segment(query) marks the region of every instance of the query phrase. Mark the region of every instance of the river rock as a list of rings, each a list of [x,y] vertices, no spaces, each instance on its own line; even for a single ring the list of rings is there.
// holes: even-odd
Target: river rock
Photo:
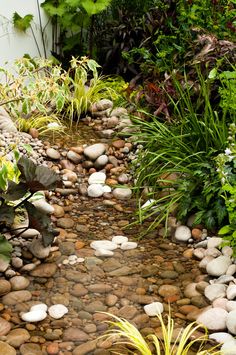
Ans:
[[[68,229],[73,228],[73,227],[75,223],[73,219],[68,217],[62,217],[57,220],[57,226],[64,229]]]
[[[236,310],[236,301],[229,301],[227,300],[226,306],[226,310],[229,312],[234,311],[232,310]]]
[[[125,242],[121,244],[120,248],[123,250],[129,250],[137,248],[138,244],[135,242]]]
[[[42,238],[38,238],[33,240],[28,247],[28,248],[30,251],[36,258],[43,259],[47,258],[49,255],[51,247],[49,246],[46,247],[43,245]]]
[[[235,355],[236,353],[236,340],[234,339],[226,342],[222,345],[220,351],[221,349],[221,355]]]
[[[91,174],[88,180],[89,185],[96,184],[104,184],[106,179],[106,174],[102,172],[94,172],[96,173]]]
[[[13,291],[2,297],[2,303],[5,305],[15,305],[19,303],[26,302],[30,300],[31,300],[32,296],[30,291],[24,290],[20,290],[18,291]]]
[[[101,249],[109,250],[113,250],[117,249],[117,244],[111,241],[105,240],[97,240],[99,241],[94,241],[90,243],[90,247],[96,250]]]
[[[45,199],[38,199],[40,200],[36,200],[31,202],[37,209],[38,210],[47,214],[51,214],[54,213],[54,207],[48,203]]]
[[[5,272],[7,269],[10,263],[10,261],[4,260],[0,258],[0,272]]]
[[[209,334],[209,339],[214,339],[216,342],[221,343],[225,343],[232,340],[236,340],[234,338],[231,334],[224,332],[219,332],[215,333]]]
[[[91,160],[95,160],[100,156],[106,151],[106,149],[105,145],[101,143],[97,143],[87,147],[84,150],[84,154],[87,158]]]
[[[97,248],[99,249],[96,249],[94,255],[100,257],[111,257],[115,254],[114,253],[113,251],[101,248]]]
[[[73,355],[86,355],[92,352],[96,349],[96,346],[97,340],[91,340],[75,347],[75,349],[73,351]]]
[[[212,276],[220,276],[225,274],[228,268],[232,263],[230,258],[227,256],[220,256],[211,261],[207,264],[206,269],[207,273]]]
[[[164,310],[163,304],[159,302],[154,302],[144,306],[144,310],[147,315],[150,316],[156,316],[162,313]]]
[[[104,154],[100,156],[96,159],[96,160],[94,164],[94,165],[96,169],[100,169],[104,167],[108,162],[108,156]]]
[[[236,285],[234,284],[228,286],[227,291],[226,293],[227,297],[228,300],[232,300],[236,298]]]
[[[176,240],[184,242],[188,241],[191,237],[191,231],[189,227],[182,225],[180,227],[179,225],[176,229],[174,236]]]
[[[54,160],[56,160],[60,159],[60,154],[56,149],[52,148],[48,148],[46,151],[47,156],[51,159]]]
[[[57,265],[53,263],[43,263],[45,264],[38,265],[35,269],[30,272],[30,275],[36,277],[42,277],[49,278],[53,276],[56,273],[57,269]]]
[[[30,323],[34,322],[38,322],[43,320],[47,317],[47,313],[44,311],[40,309],[36,309],[38,310],[34,310],[24,313],[22,313],[21,316],[22,320],[23,320]]]
[[[29,286],[30,282],[26,277],[22,276],[15,276],[10,279],[10,283],[13,291],[23,290],[27,288]]]
[[[43,355],[43,353],[41,349],[40,345],[39,345],[35,343],[25,343],[20,346],[20,354],[23,355]]]
[[[226,329],[226,321],[228,313],[226,310],[219,308],[213,308],[205,311],[198,316],[197,321],[198,324],[202,324],[208,329],[212,331],[221,331],[225,329]]]
[[[0,355],[16,355],[16,350],[11,346],[5,342],[1,341],[0,342]]]
[[[226,293],[226,286],[223,284],[211,284],[213,285],[208,285],[205,289],[204,293],[206,298],[211,302],[218,298],[222,298],[225,297]]]
[[[17,133],[17,129],[11,118],[5,109],[1,106],[0,109],[0,130],[8,132]]]
[[[88,186],[87,192],[89,197],[97,198],[102,196],[104,193],[103,185],[99,184],[92,184]]]
[[[218,248],[221,244],[223,240],[221,237],[212,237],[208,239],[207,244],[207,248]]]
[[[64,208],[62,206],[54,204],[55,205],[52,205],[54,209],[54,213],[53,213],[55,217],[59,218],[64,216],[65,214]]]
[[[54,305],[50,307],[49,306],[48,312],[51,317],[55,319],[59,319],[63,317],[67,312],[68,314],[68,308],[62,304],[56,304]]]
[[[236,335],[236,310],[232,310],[234,311],[229,312],[227,316],[226,321],[227,328],[231,334]]]
[[[3,336],[7,334],[11,329],[11,324],[6,320],[4,318],[0,317],[0,336]]]
[[[47,312],[48,307],[47,305],[43,303],[39,303],[39,304],[34,305],[30,308],[30,312],[32,311],[36,311],[41,310],[39,311]]]
[[[19,348],[19,347],[30,339],[30,335],[28,331],[26,329],[20,328],[16,328],[18,329],[14,329],[9,332],[6,337],[6,341],[7,343],[15,348]]]
[[[11,291],[11,283],[9,281],[2,279],[0,279],[0,296],[4,295]]]
[[[71,150],[67,153],[67,158],[73,162],[75,164],[79,164],[82,160],[82,159],[81,155]]]
[[[125,200],[130,199],[132,195],[132,190],[129,188],[115,188],[113,191],[113,193],[114,197],[118,199]]]
[[[121,244],[127,242],[128,242],[128,238],[126,236],[122,236],[118,235],[117,236],[113,236],[112,241],[113,242],[116,244]]]
[[[89,336],[83,331],[77,328],[73,327],[68,327],[70,328],[65,329],[63,336],[63,341],[68,341],[81,342],[85,342],[89,340]]]

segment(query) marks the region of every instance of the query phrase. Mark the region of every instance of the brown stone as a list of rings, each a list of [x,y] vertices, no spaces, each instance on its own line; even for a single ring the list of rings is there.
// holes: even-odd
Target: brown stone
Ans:
[[[125,145],[125,141],[120,139],[118,140],[116,140],[112,142],[112,146],[116,148],[117,149],[123,148]]]
[[[10,293],[11,287],[11,285],[9,281],[2,279],[0,281],[0,296],[7,294],[9,291]]]
[[[10,331],[7,335],[6,339],[7,343],[15,348],[17,348],[19,347],[30,339],[30,335],[28,331],[25,329],[21,328],[17,328]]]
[[[97,340],[91,340],[93,341],[89,341],[76,347],[73,351],[73,355],[85,355],[89,353],[94,351],[96,347]]]
[[[11,324],[6,320],[1,317],[0,318],[0,336],[6,335],[9,332],[11,328]]]
[[[45,264],[38,265],[35,269],[30,272],[30,275],[36,277],[44,277],[48,278],[53,276],[56,273],[57,269],[57,265],[54,263],[43,263]]]
[[[16,355],[16,350],[11,346],[5,342],[1,341],[0,342],[0,355]]]
[[[64,332],[63,337],[63,341],[73,341],[84,342],[89,340],[89,336],[83,331],[77,328],[72,327],[68,327]]]

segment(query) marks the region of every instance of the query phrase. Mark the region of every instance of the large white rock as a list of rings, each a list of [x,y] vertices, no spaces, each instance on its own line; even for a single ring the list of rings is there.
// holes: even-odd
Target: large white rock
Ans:
[[[224,355],[235,355],[236,353],[236,340],[234,339],[229,341],[228,341],[223,344],[220,350],[221,350],[221,354]]]
[[[228,300],[232,300],[235,299],[236,295],[236,285],[234,284],[230,285],[229,285],[227,289],[226,295],[227,295]]]
[[[115,188],[113,191],[113,193],[114,197],[118,199],[125,200],[130,199],[132,195],[132,190],[129,188]]]
[[[226,284],[234,280],[234,277],[229,275],[224,275],[220,276],[217,280],[216,278],[213,283],[218,284]]]
[[[219,343],[223,343],[223,344],[230,341],[235,340],[233,336],[231,334],[224,332],[215,332],[217,333],[213,333],[209,335],[209,339],[213,339],[217,342]]]
[[[215,308],[221,308],[226,310],[227,311],[228,311],[227,306],[227,305],[229,301],[228,302],[227,298],[218,298],[216,299],[212,302],[212,306]]]
[[[97,248],[99,249],[96,249],[94,254],[95,256],[104,257],[110,257],[114,255],[114,252],[111,250],[101,248]]]
[[[236,272],[236,265],[234,264],[233,264],[229,266],[226,272],[226,275],[230,275],[233,276]]]
[[[116,235],[118,236],[114,236],[112,239],[112,243],[113,242],[117,244],[121,244],[127,242],[128,242],[128,238],[126,236]]]
[[[223,239],[220,237],[211,237],[210,239],[209,237],[207,244],[207,248],[216,248],[220,246],[222,242]]]
[[[121,244],[120,248],[123,250],[129,250],[137,248],[138,244],[135,242],[125,242]]]
[[[106,193],[110,193],[112,191],[111,187],[107,185],[103,185],[103,192]]]
[[[38,258],[41,259],[47,258],[49,255],[51,247],[50,246],[46,247],[44,247],[41,236],[39,239],[34,239],[30,244],[28,247],[28,248],[33,255]]]
[[[236,301],[228,301],[226,305],[226,309],[228,312],[232,312],[230,311],[236,310]]]
[[[54,305],[50,307],[49,306],[48,312],[51,317],[55,319],[59,319],[63,317],[67,312],[68,314],[68,308],[62,304],[56,304]]]
[[[103,186],[100,184],[93,184],[88,187],[87,192],[89,197],[95,197],[93,198],[101,197],[103,195],[104,191]]]
[[[97,240],[99,241],[95,241],[91,242],[90,247],[96,250],[101,249],[110,250],[114,250],[118,248],[117,244],[111,241],[105,240]]]
[[[84,155],[88,157],[91,160],[95,160],[104,153],[106,149],[105,145],[101,143],[97,143],[87,147],[84,150]]]
[[[226,329],[226,320],[228,313],[226,310],[219,308],[212,308],[205,311],[198,316],[197,321],[198,324],[202,324],[208,329],[214,331],[221,331]]]
[[[104,184],[106,179],[106,174],[102,172],[95,172],[91,174],[88,180],[89,185],[94,184]]]
[[[49,204],[45,199],[38,199],[40,200],[31,201],[31,202],[38,210],[47,214],[51,214],[54,213],[54,207]]]
[[[191,231],[189,227],[182,225],[177,227],[174,235],[176,240],[181,241],[188,241],[191,237]]]
[[[40,310],[46,312],[48,308],[48,306],[46,304],[42,303],[34,305],[30,308],[30,312],[33,311]]]
[[[211,261],[207,264],[206,269],[207,273],[212,276],[220,276],[225,274],[228,268],[232,263],[230,258],[227,256],[220,256]]]
[[[208,248],[205,253],[205,256],[211,256],[215,258],[219,256],[221,256],[221,252],[216,248]]]
[[[162,313],[164,310],[163,304],[159,302],[154,302],[144,306],[144,310],[147,315],[150,316],[156,316]]]
[[[205,270],[207,265],[210,261],[214,260],[215,259],[211,256],[206,256],[200,261],[199,265],[198,265],[201,270]]]
[[[212,284],[207,286],[204,291],[205,296],[208,300],[212,302],[213,301],[218,298],[222,298],[225,297],[226,293],[226,286],[223,284]]]
[[[222,254],[230,257],[233,255],[233,249],[229,246],[224,246],[221,251],[222,251]]]
[[[95,168],[101,168],[105,166],[108,162],[108,156],[104,154],[100,156],[96,159],[96,160],[94,164]]]
[[[232,310],[234,311],[229,312],[226,319],[226,324],[227,328],[229,331],[231,333],[235,335],[236,335],[236,310]]]
[[[22,321],[23,320],[27,322],[38,322],[43,320],[47,317],[47,313],[43,310],[41,309],[37,309],[35,310],[21,314]]]

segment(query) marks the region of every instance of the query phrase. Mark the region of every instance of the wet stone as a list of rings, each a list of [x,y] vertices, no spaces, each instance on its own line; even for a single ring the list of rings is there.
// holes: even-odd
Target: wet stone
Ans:
[[[89,338],[89,336],[83,331],[77,328],[72,327],[68,327],[64,332],[63,337],[63,341],[69,341],[84,342],[88,340]]]

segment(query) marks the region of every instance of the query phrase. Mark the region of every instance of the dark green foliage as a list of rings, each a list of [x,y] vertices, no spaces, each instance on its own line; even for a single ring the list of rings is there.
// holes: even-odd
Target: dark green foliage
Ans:
[[[59,177],[57,174],[46,167],[34,164],[30,159],[22,156],[18,161],[17,166],[21,173],[19,178],[19,182],[8,181],[6,191],[2,190],[0,196],[1,201],[0,208],[0,228],[8,231],[13,231],[11,227],[17,214],[18,207],[24,208],[27,212],[29,223],[28,228],[33,228],[38,230],[42,236],[44,245],[47,246],[52,243],[54,238],[57,233],[53,227],[50,218],[44,213],[36,209],[33,204],[28,201],[29,199],[35,192],[45,190],[52,190],[61,185]],[[16,205],[12,203],[17,200],[21,201]]]

